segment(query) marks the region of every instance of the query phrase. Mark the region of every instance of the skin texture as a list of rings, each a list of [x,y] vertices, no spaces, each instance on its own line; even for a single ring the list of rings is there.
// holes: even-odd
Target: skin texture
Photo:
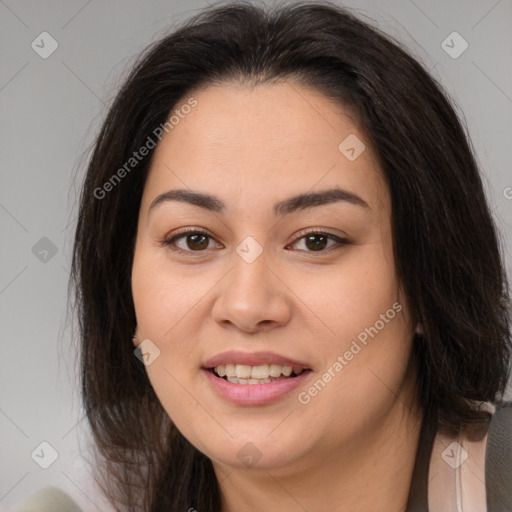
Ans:
[[[160,349],[160,355],[146,370],[160,401],[180,432],[211,459],[222,490],[222,512],[276,510],[404,511],[411,480],[422,414],[417,405],[414,365],[410,356],[414,328],[396,276],[392,247],[390,194],[371,145],[350,113],[316,91],[291,81],[252,87],[232,83],[207,87],[192,94],[198,104],[163,138],[156,149],[142,198],[132,274],[132,288],[137,320],[136,345],[148,338]],[[312,371],[304,385],[269,405],[237,406],[220,398],[199,369],[207,359],[225,350],[270,351],[307,363]],[[364,330],[373,325],[397,302],[402,308],[307,405],[298,401],[298,393],[311,387]],[[322,191],[336,186],[359,195],[370,207],[339,202],[308,208],[280,217],[273,214],[273,204],[297,194]],[[185,202],[167,201],[147,212],[156,196],[172,189],[187,189],[215,195],[227,205],[224,213],[215,213]],[[200,250],[185,236],[174,243],[188,253],[178,253],[162,242],[186,226],[208,231],[211,236]],[[343,246],[332,240],[322,252],[307,244],[303,230],[314,228],[349,241]],[[351,162],[337,147],[349,134],[355,134],[367,147],[357,159]],[[235,250],[247,236],[253,237],[264,250],[254,262],[246,263]],[[254,467],[248,467],[236,454],[250,441],[262,456]]]

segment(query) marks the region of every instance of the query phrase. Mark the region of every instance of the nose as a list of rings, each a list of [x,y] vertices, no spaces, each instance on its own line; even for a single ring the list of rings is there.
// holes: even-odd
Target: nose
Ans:
[[[254,333],[260,331],[266,331],[286,325],[291,317],[291,300],[287,294],[288,288],[279,277],[278,272],[270,268],[264,251],[254,262],[249,263],[236,256],[234,267],[219,284],[220,290],[212,311],[213,319],[220,325],[224,327],[232,326],[248,333]]]

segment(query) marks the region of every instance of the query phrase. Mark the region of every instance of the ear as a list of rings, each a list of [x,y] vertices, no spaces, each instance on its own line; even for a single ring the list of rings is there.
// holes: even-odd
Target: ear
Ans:
[[[140,345],[141,341],[139,341],[139,339],[137,335],[137,327],[135,327],[135,329],[134,333],[132,337],[132,342],[135,347],[137,347]]]

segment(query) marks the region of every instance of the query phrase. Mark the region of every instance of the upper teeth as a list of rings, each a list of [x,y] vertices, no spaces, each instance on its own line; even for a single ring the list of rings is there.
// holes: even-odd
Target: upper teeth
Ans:
[[[273,364],[265,364],[256,366],[233,364],[221,364],[214,368],[215,372],[221,377],[235,377],[241,379],[266,379],[270,377],[274,377],[276,378],[282,375],[286,376],[290,376],[293,370],[296,376],[303,372],[302,368],[293,368],[290,366],[284,366]]]

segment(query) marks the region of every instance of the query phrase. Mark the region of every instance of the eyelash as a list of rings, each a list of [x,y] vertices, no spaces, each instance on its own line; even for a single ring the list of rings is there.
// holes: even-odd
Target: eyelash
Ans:
[[[161,242],[163,246],[168,247],[173,251],[179,253],[202,255],[208,249],[199,250],[195,251],[182,249],[175,246],[176,241],[191,234],[197,234],[206,236],[213,240],[215,239],[207,232],[201,229],[193,228],[187,228],[174,235],[170,238],[165,239]],[[348,240],[339,237],[330,233],[318,230],[307,231],[299,232],[299,235],[291,245],[295,245],[299,241],[310,235],[322,235],[338,243],[338,248],[349,244]],[[325,253],[330,251],[334,246],[318,251],[308,251],[300,250],[302,251],[314,254],[317,253]]]

